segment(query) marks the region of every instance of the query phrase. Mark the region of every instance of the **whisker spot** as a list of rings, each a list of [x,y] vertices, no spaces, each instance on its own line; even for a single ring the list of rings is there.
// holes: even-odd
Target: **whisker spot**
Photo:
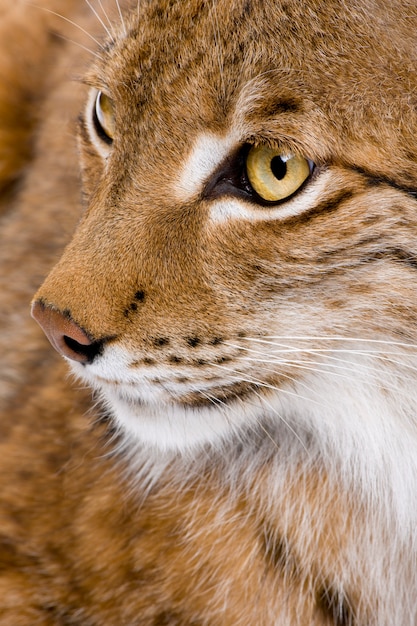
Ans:
[[[153,338],[152,341],[153,345],[157,347],[162,347],[168,345],[169,345],[170,341],[167,337],[155,337],[157,338]]]
[[[187,344],[191,347],[195,347],[199,345],[201,342],[200,338],[195,336],[191,337],[186,338],[186,340]]]
[[[174,364],[178,364],[183,362],[183,358],[179,357],[175,355],[171,355],[168,359],[169,362]]]

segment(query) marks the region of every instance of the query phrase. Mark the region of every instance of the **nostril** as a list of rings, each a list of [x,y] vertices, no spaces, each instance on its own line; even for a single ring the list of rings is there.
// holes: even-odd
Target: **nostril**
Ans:
[[[76,355],[82,358],[76,358],[69,356],[74,360],[92,362],[95,357],[101,352],[102,348],[103,342],[99,341],[93,341],[89,344],[84,344],[80,343],[71,337],[64,335],[63,340],[69,350]]]
[[[35,301],[32,306],[32,316],[38,322],[52,345],[59,353],[68,358],[83,363],[92,362],[95,357],[101,352],[104,341],[93,341],[82,328],[72,320],[70,316],[50,307],[46,306],[41,301]]]

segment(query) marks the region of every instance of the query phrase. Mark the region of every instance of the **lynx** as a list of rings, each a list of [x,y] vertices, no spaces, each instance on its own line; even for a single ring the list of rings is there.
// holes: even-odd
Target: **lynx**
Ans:
[[[0,257],[1,261],[0,468],[0,626],[416,626],[417,620],[417,11],[415,0],[89,0],[0,1]]]

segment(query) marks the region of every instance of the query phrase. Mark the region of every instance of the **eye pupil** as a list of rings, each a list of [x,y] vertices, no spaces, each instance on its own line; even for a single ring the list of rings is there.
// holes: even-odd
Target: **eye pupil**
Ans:
[[[287,172],[287,166],[285,161],[279,156],[276,156],[271,159],[270,167],[273,174],[277,180],[282,180],[286,176]]]
[[[263,144],[251,146],[246,156],[246,176],[252,189],[260,199],[266,202],[278,202],[288,198],[298,191],[311,174],[311,162],[302,156]]]

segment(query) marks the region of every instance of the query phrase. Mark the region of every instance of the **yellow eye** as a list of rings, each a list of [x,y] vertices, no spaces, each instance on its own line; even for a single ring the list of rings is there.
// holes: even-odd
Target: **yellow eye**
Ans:
[[[255,192],[264,200],[270,202],[277,202],[290,196],[299,189],[304,182],[309,176],[311,172],[310,162],[306,159],[300,156],[289,154],[283,154],[282,150],[273,149],[265,145],[251,147],[247,156],[246,165],[247,175],[250,183]]]
[[[114,109],[112,100],[101,91],[98,91],[95,102],[94,115],[97,130],[101,138],[111,144],[115,134],[115,126]]]

